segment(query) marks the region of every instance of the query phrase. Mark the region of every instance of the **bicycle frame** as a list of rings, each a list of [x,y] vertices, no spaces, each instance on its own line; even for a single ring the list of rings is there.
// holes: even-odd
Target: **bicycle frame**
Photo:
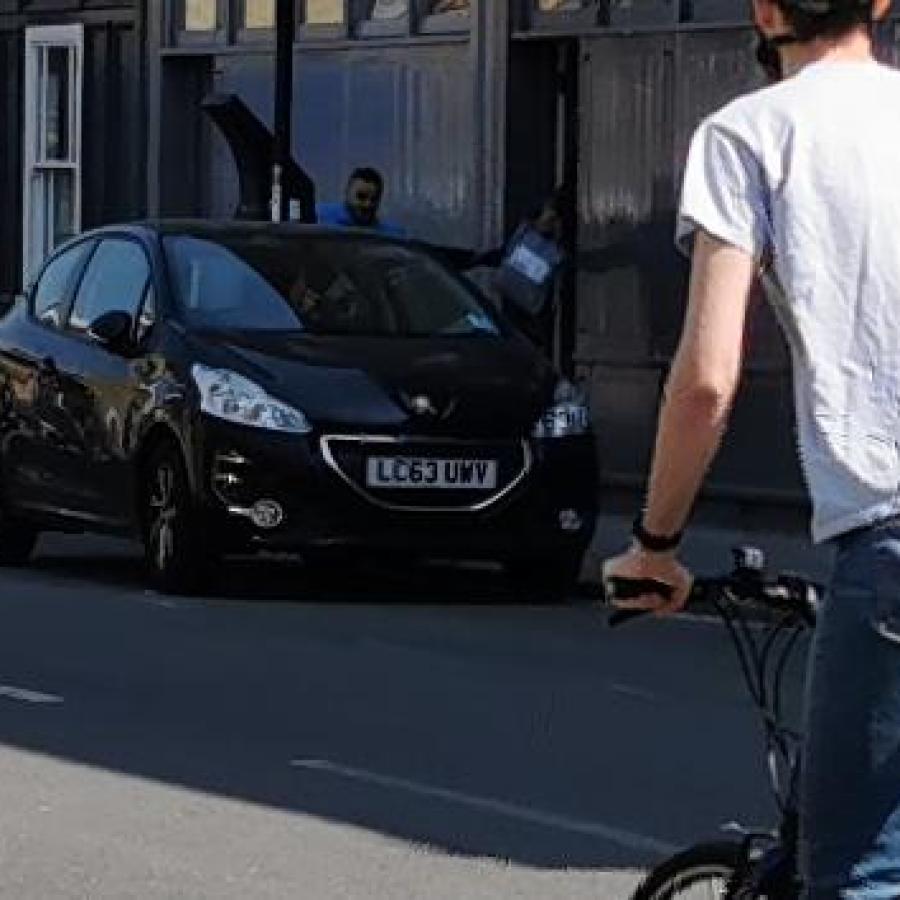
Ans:
[[[756,548],[734,548],[734,572],[725,578],[697,580],[692,591],[692,599],[704,598],[721,617],[735,650],[746,687],[762,719],[770,784],[781,818],[776,830],[750,830],[733,823],[722,830],[741,836],[737,860],[727,864],[733,873],[725,893],[726,900],[797,900],[801,887],[798,871],[799,815],[798,792],[802,735],[785,724],[782,699],[786,671],[804,630],[815,625],[820,587],[798,576],[782,575],[772,580],[764,576],[764,555]],[[617,602],[649,594],[667,597],[672,592],[670,586],[652,579],[611,578],[604,584],[608,597]],[[668,865],[707,845],[700,844],[663,863],[642,883],[636,897],[658,872],[664,880],[673,876]],[[647,613],[645,608],[618,608],[609,619],[613,628]],[[765,608],[765,618],[749,613]]]
[[[794,612],[783,612],[768,624],[751,622],[747,612],[761,584],[748,578],[745,591],[730,584],[720,586],[720,596],[712,596],[712,603],[726,627],[735,649],[747,689],[763,720],[770,785],[781,816],[777,831],[746,830],[737,825],[726,826],[724,830],[743,835],[744,866],[736,874],[726,896],[731,900],[748,900],[765,896],[769,900],[795,900],[800,892],[797,862],[799,822],[798,808],[799,760],[802,735],[784,724],[782,700],[785,673],[806,625]]]

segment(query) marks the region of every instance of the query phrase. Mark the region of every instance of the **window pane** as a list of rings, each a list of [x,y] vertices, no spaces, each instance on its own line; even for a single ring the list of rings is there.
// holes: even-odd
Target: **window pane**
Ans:
[[[74,210],[74,181],[75,173],[71,170],[54,170],[51,176],[53,184],[52,197],[52,249],[75,235]]]
[[[38,45],[35,49],[35,95],[37,99],[35,113],[35,131],[33,137],[33,144],[34,158],[38,161],[45,159],[45,153],[44,142],[47,130],[46,125],[46,104],[45,100],[46,90],[45,67],[47,48]]]
[[[69,322],[71,328],[84,332],[99,316],[109,311],[120,310],[136,316],[142,300],[149,275],[149,266],[144,253],[138,244],[124,240],[106,240],[101,243],[91,260],[80,285]]]
[[[468,14],[470,10],[470,0],[432,0],[429,10],[431,14],[455,13]]]
[[[70,158],[69,146],[70,72],[69,48],[56,46],[46,48],[47,60],[47,75],[44,122],[45,131],[44,142],[45,160],[64,161]]]
[[[371,20],[390,20],[397,19],[407,16],[409,5],[408,0],[374,0],[370,16]]]
[[[306,15],[305,20],[306,24],[339,24],[343,22],[344,16],[344,5],[343,0],[306,0]]]
[[[83,261],[93,245],[91,241],[86,241],[62,254],[50,263],[42,273],[35,292],[33,314],[45,324],[60,327],[63,312],[73,280],[79,270]]]
[[[43,260],[51,251],[76,233],[74,204],[75,172],[69,169],[61,170],[35,170],[31,178],[29,198],[30,204],[30,225],[29,246],[30,250],[29,271],[34,272]]]
[[[217,28],[216,5],[216,0],[185,0],[185,30],[192,31],[213,31]]]
[[[273,28],[275,21],[275,0],[245,0],[245,16],[244,27],[248,29],[261,28]]]
[[[537,7],[540,11],[549,12],[577,10],[585,7],[587,4],[586,0],[537,0]]]
[[[33,276],[51,249],[51,240],[48,228],[48,201],[50,194],[50,182],[49,173],[43,172],[34,172],[31,178],[28,198],[30,203],[30,213],[29,220],[30,230],[28,244],[29,251],[28,272]]]

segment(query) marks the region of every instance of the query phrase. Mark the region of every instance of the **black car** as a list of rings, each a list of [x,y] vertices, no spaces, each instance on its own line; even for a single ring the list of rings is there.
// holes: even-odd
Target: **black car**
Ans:
[[[0,562],[24,564],[40,531],[97,531],[141,537],[155,584],[177,593],[202,587],[212,562],[224,554],[271,550],[314,555],[346,550],[420,557],[497,559],[531,583],[560,588],[573,579],[595,519],[595,451],[584,398],[477,293],[423,246],[355,232],[291,225],[170,221],[108,227],[83,234],[50,256],[29,293],[0,323]]]

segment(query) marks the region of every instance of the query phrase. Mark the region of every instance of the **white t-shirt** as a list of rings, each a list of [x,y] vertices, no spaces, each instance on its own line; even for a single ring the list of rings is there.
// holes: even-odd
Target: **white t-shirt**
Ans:
[[[773,254],[774,273],[781,286],[780,299],[773,302],[791,347],[800,455],[813,503],[813,539],[819,542],[900,512],[900,128],[900,72],[873,62],[829,62],[812,63],[787,80],[734,101],[701,124],[691,145],[677,227],[677,243],[685,248],[697,227],[760,258],[766,250]],[[765,433],[755,438],[764,446]]]

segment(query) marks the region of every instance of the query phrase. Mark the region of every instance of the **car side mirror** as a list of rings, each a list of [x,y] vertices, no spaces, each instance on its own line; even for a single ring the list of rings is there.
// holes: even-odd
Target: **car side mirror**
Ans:
[[[102,314],[89,325],[88,332],[89,336],[107,349],[114,351],[122,351],[130,348],[134,325],[132,316],[126,312],[119,310],[113,310]]]

